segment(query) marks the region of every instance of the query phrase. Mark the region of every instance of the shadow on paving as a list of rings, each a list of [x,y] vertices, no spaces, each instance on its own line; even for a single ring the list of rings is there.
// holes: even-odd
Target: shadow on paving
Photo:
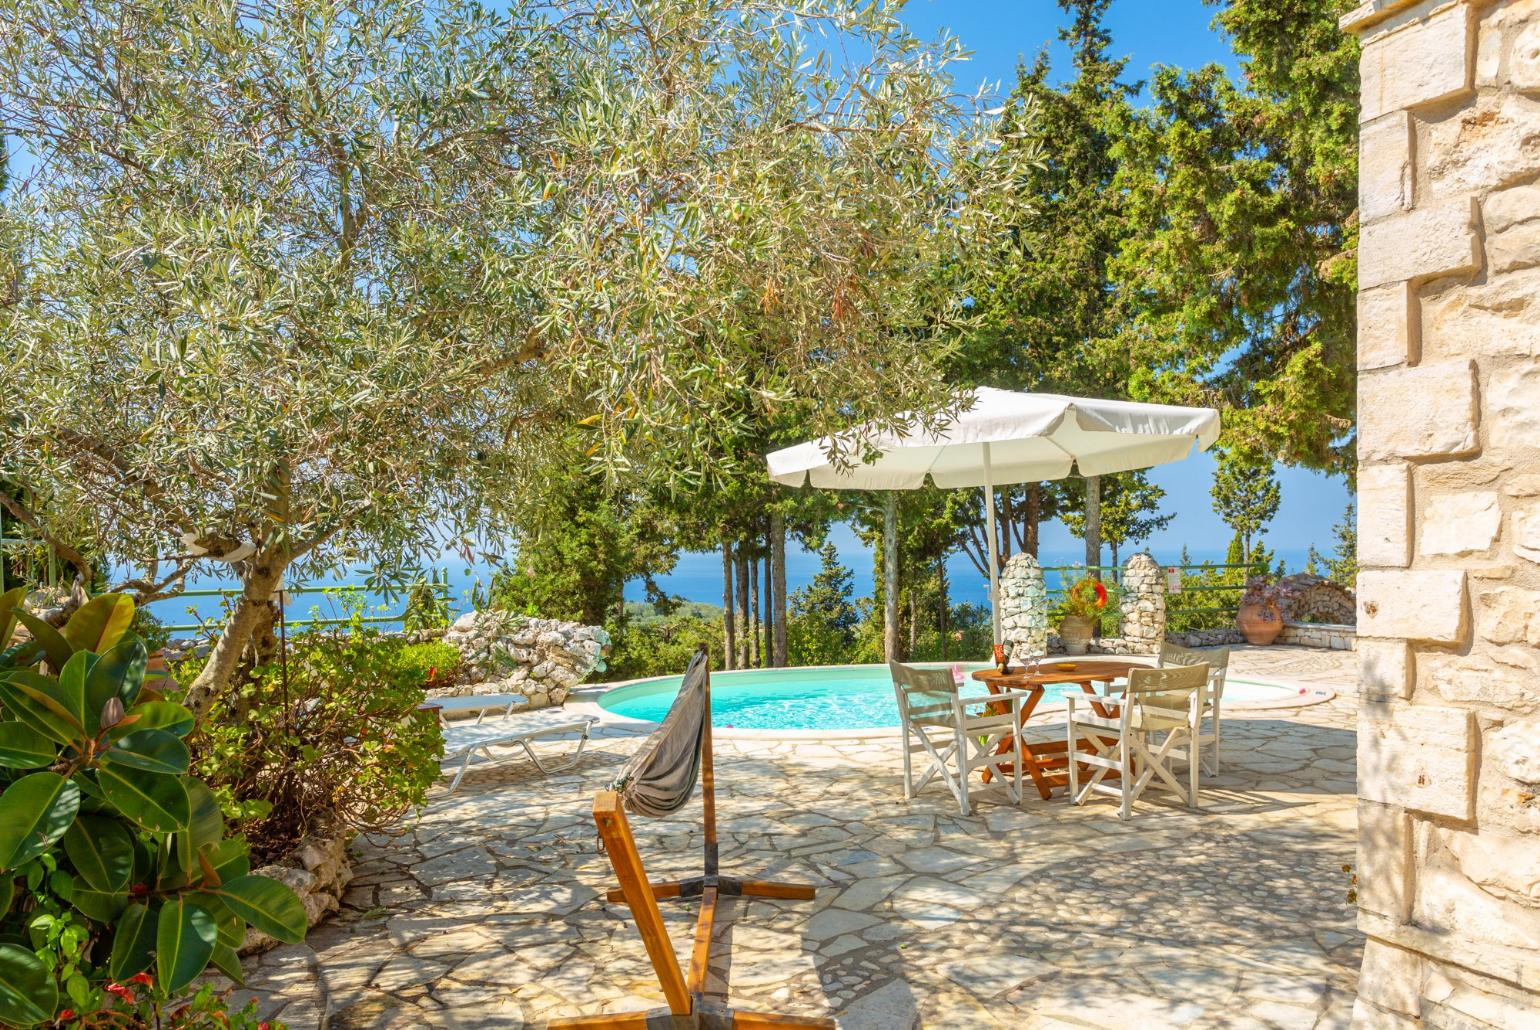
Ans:
[[[722,904],[711,989],[744,1008],[797,1015],[836,1015],[849,1030],[927,1026],[1053,1025],[1055,1019],[1107,1025],[1243,1025],[1256,1012],[1266,1025],[1317,1026],[1350,1004],[1361,942],[1346,895],[1354,847],[1352,731],[1286,719],[1236,719],[1225,723],[1225,765],[1195,813],[1152,791],[1121,824],[1110,799],[1077,808],[1058,798],[1012,806],[998,786],[978,792],[974,814],[963,818],[942,786],[903,803],[897,740],[818,744],[718,741],[717,774],[722,870],[729,875],[810,882],[820,889],[813,903],[736,900]],[[299,1027],[520,1026],[558,1016],[634,1010],[661,1004],[661,994],[625,905],[602,900],[613,873],[598,847],[589,807],[641,738],[602,737],[576,766],[543,779],[519,761],[473,773],[454,795],[437,794],[420,820],[397,839],[371,838],[356,845],[356,877],[342,912],[302,944],[261,957],[248,985],[264,1009]],[[668,820],[632,819],[638,846],[653,880],[697,873],[702,861],[698,802]],[[669,900],[661,903],[680,964],[688,962],[695,905]]]

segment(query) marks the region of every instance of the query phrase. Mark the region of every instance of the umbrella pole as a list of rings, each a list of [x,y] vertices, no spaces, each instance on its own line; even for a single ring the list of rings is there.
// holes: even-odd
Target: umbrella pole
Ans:
[[[988,568],[990,587],[990,598],[992,618],[993,644],[1002,644],[1002,635],[998,583],[998,546],[996,525],[994,486],[991,461],[990,444],[983,443],[983,460],[985,476],[985,502],[989,560]]]

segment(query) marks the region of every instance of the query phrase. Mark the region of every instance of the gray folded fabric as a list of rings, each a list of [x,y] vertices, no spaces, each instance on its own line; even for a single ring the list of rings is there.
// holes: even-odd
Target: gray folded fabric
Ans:
[[[703,648],[697,652],[686,673],[676,698],[662,724],[626,765],[611,787],[621,796],[627,810],[651,817],[665,816],[683,807],[692,796],[699,774],[703,736],[707,718],[706,685],[710,662]]]

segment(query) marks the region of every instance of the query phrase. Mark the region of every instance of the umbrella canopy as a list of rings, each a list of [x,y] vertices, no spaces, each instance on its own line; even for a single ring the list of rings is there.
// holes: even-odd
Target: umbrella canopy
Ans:
[[[1096,476],[1162,464],[1187,458],[1195,445],[1204,450],[1219,438],[1220,420],[1217,410],[978,388],[972,392],[973,403],[941,431],[905,437],[886,432],[871,439],[872,446],[882,454],[875,461],[840,470],[828,462],[829,439],[812,441],[771,453],[767,458],[771,479],[784,485],[847,489],[902,490],[921,488],[928,476],[935,486],[946,488],[985,486],[1062,479],[1077,469],[1082,476]]]
[[[1217,410],[977,388],[956,418],[934,433],[920,432],[907,436],[888,432],[866,437],[878,455],[874,460],[840,470],[828,460],[829,438],[781,449],[766,456],[772,481],[785,485],[843,489],[890,490],[919,489],[929,479],[937,488],[985,487],[991,600],[996,644],[1001,641],[997,572],[998,562],[993,490],[996,485],[1062,479],[1074,472],[1091,477],[1178,461],[1215,443],[1220,433],[1220,418]],[[887,575],[892,579],[897,569],[890,561]]]

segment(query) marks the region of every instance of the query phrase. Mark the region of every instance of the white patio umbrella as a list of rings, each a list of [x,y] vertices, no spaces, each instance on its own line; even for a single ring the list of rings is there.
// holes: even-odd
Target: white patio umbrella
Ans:
[[[942,488],[977,487],[985,488],[991,602],[995,643],[1001,642],[997,567],[998,561],[993,490],[998,485],[1061,479],[1076,471],[1086,478],[1178,461],[1215,443],[1221,428],[1217,410],[978,388],[972,391],[972,403],[940,431],[906,436],[888,432],[870,438],[877,459],[840,470],[829,461],[830,440],[826,438],[779,450],[766,456],[771,480],[784,485],[867,490],[903,490],[920,488],[927,480]]]

